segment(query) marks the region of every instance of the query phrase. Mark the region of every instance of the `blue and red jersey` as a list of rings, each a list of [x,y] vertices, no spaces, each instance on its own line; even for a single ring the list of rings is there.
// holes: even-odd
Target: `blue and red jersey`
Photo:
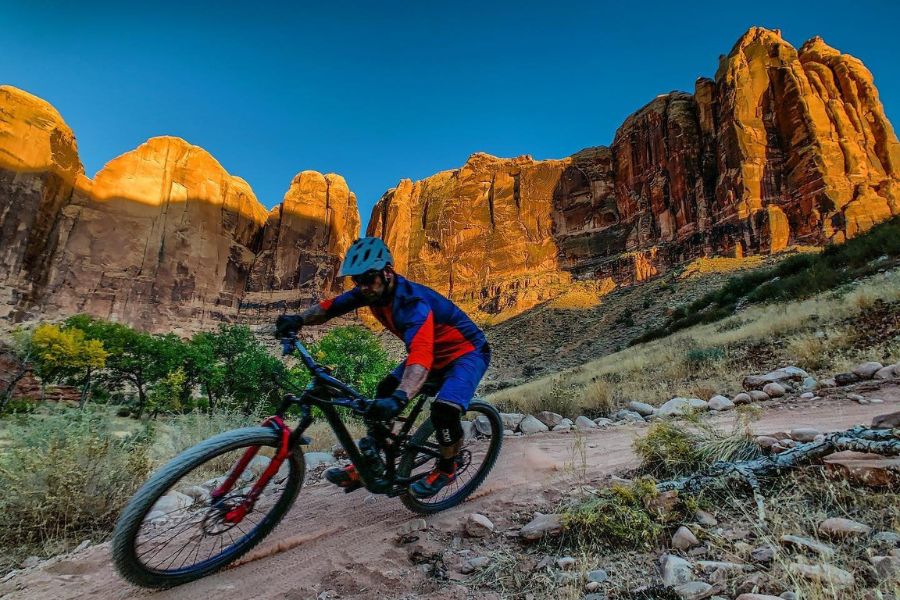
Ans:
[[[332,299],[319,303],[329,319],[368,305],[377,320],[405,343],[408,354],[406,366],[417,364],[429,369],[441,369],[467,353],[485,350],[486,340],[482,331],[450,300],[428,287],[408,280],[395,274],[395,290],[392,300],[384,306],[373,305],[355,288]]]

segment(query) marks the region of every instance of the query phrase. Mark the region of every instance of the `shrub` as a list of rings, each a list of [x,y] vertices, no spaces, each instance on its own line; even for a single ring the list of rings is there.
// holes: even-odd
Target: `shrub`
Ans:
[[[610,546],[624,546],[632,548],[651,548],[663,532],[663,526],[655,520],[645,506],[645,502],[657,494],[653,479],[639,479],[629,487],[617,485],[600,491],[595,497],[564,507],[562,512],[566,538],[577,543],[592,545],[603,544]]]
[[[119,511],[152,470],[149,455],[150,438],[146,432],[120,438],[110,432],[108,419],[96,413],[67,410],[47,416],[31,416],[15,425],[17,446],[6,449],[0,456],[0,526],[0,566],[12,566],[27,553],[49,553],[93,534],[105,535],[112,528]]]
[[[711,347],[713,348],[694,348],[689,350],[686,356],[687,363],[694,368],[701,367],[709,363],[720,361],[725,357],[725,351],[721,348]]]
[[[609,416],[616,408],[616,404],[614,400],[613,388],[609,381],[601,377],[594,380],[585,387],[583,393],[581,401],[581,408],[591,413],[591,416]]]

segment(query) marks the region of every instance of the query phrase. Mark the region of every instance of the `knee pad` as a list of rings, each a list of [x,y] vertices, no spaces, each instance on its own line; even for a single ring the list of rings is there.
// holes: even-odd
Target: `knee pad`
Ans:
[[[431,421],[434,426],[439,445],[446,446],[453,445],[463,437],[463,433],[460,421],[462,412],[456,405],[446,402],[438,401],[434,401],[431,406]]]
[[[375,395],[376,398],[385,398],[391,396],[400,384],[400,380],[392,374],[389,374],[379,382],[376,388]]]

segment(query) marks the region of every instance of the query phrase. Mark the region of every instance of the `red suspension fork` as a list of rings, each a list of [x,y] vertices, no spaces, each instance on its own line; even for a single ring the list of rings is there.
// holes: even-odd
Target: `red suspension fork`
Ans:
[[[280,433],[280,443],[276,455],[272,458],[260,477],[254,485],[241,505],[228,512],[225,517],[226,521],[234,523],[240,522],[253,506],[272,476],[277,472],[289,453],[290,428],[285,424],[280,416],[272,416],[263,421],[262,426],[273,425]],[[231,470],[226,480],[211,493],[213,500],[217,500],[229,493],[246,468],[259,451],[259,445],[247,449]]]

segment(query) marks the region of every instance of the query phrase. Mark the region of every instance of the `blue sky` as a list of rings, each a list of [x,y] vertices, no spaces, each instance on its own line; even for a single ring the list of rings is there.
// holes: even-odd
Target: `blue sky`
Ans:
[[[420,179],[438,171],[460,166],[472,152],[483,151],[502,156],[564,157],[584,147],[609,143],[626,116],[658,95],[673,90],[692,91],[696,76],[713,76],[719,60],[750,25],[780,28],[785,39],[797,47],[813,35],[863,60],[874,75],[889,119],[900,126],[900,70],[897,63],[898,2],[692,2],[414,2],[236,3],[164,2],[0,2],[0,82],[20,87],[53,103],[74,130],[87,175],[92,176],[108,161],[156,135],[176,135],[207,149],[232,173],[246,178],[267,208],[278,204],[296,172],[309,169],[342,174],[358,197],[364,225],[379,195],[403,178]]]

